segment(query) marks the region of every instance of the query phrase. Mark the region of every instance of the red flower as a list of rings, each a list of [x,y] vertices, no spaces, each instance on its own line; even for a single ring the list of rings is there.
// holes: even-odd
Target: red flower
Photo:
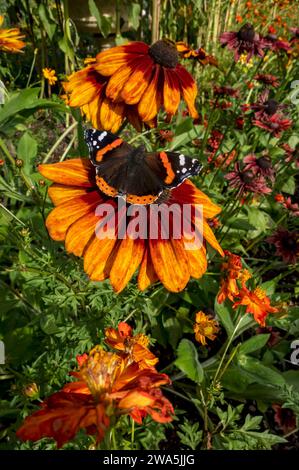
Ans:
[[[285,51],[285,52],[290,50],[291,46],[291,44],[287,41],[279,39],[275,34],[268,34],[265,38],[269,43],[270,49],[274,51],[274,52]]]
[[[295,264],[297,260],[299,253],[299,235],[298,231],[291,232],[283,228],[278,228],[275,233],[270,236],[267,241],[275,246],[277,255],[282,257],[285,262],[289,264]]]
[[[253,26],[249,22],[241,27],[241,29],[237,32],[226,32],[220,35],[220,40],[222,47],[227,46],[229,50],[233,50],[235,54],[235,61],[238,61],[242,54],[247,53],[247,63],[253,55],[264,56],[264,49],[269,46],[269,42],[256,33]]]
[[[267,74],[259,74],[255,76],[254,79],[266,85],[270,85],[276,88],[278,87],[280,83],[279,84],[278,78],[273,75]]]
[[[276,100],[268,98],[270,93],[269,89],[265,89],[261,94],[257,102],[251,105],[251,109],[255,110],[255,118],[258,119],[264,118],[267,119],[267,117],[272,116],[279,111],[283,110],[286,106],[286,105],[278,103]]]
[[[292,126],[293,122],[280,113],[276,113],[270,116],[263,115],[260,119],[256,119],[251,122],[256,126],[266,130],[278,138],[280,137],[282,132],[286,131],[288,129]]]
[[[240,162],[236,162],[234,167],[234,171],[226,174],[225,177],[229,182],[230,186],[238,189],[238,196],[246,192],[258,194],[267,194],[271,193],[271,189],[266,185],[266,181],[262,175],[257,176],[251,171],[246,170],[241,168]]]
[[[239,90],[234,89],[233,87],[227,86],[214,86],[214,94],[219,96],[226,95],[235,98],[239,97]]]
[[[269,178],[273,183],[274,179],[274,171],[270,157],[266,156],[259,157],[259,158],[253,154],[250,154],[245,157],[244,157],[243,161],[245,164],[244,171],[251,171],[255,175],[261,175],[266,178]]]
[[[290,147],[288,144],[283,144],[282,147],[285,151],[287,159],[286,157],[285,161],[288,162],[295,162],[296,167],[299,168],[299,146],[298,146],[295,148]]]

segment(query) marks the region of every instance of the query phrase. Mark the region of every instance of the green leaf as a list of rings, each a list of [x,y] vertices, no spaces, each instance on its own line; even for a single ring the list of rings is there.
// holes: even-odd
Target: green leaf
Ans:
[[[129,3],[128,8],[128,21],[129,27],[131,27],[135,30],[137,30],[139,26],[140,22],[141,5],[133,2],[134,3]]]
[[[225,304],[219,304],[216,298],[215,302],[214,309],[216,313],[220,320],[221,325],[222,324],[226,331],[229,338],[232,334],[234,330],[234,325],[232,320],[232,316],[231,312],[228,307],[225,306]]]
[[[104,37],[105,38],[110,34],[111,30],[111,21],[110,21],[103,15],[100,12],[96,5],[94,0],[89,0],[88,2],[89,8],[91,15],[95,17],[100,31]]]
[[[24,163],[23,168],[25,172],[25,173],[29,174],[32,172],[33,162],[37,155],[37,143],[35,139],[30,136],[30,134],[26,133],[25,132],[21,138],[18,143],[17,152],[18,158],[22,159]]]
[[[258,350],[265,346],[270,336],[270,334],[260,334],[255,336],[254,336],[249,339],[242,344],[239,350],[239,354],[248,354]]]
[[[283,185],[281,188],[281,191],[287,193],[291,195],[294,195],[296,188],[296,182],[294,176],[290,176],[287,180]]]
[[[199,384],[203,381],[204,376],[203,369],[198,359],[198,354],[196,349],[193,343],[187,339],[183,339],[179,344],[177,351],[178,356],[175,362],[175,364],[180,370],[186,374],[188,378],[195,382]]]
[[[277,386],[281,387],[285,384],[285,380],[281,374],[273,369],[266,366],[260,361],[252,357],[244,355],[239,355],[238,360],[240,367],[246,371],[251,377],[255,379],[255,382],[263,384],[269,384],[273,386]]]
[[[46,8],[44,4],[40,4],[38,9],[38,13],[41,20],[43,26],[50,39],[51,41],[56,31],[56,25],[54,21],[50,18],[49,12]]]

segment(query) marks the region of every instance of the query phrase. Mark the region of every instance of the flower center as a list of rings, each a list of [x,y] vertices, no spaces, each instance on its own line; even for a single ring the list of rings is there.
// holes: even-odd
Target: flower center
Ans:
[[[251,172],[247,171],[243,173],[241,173],[241,178],[244,183],[247,184],[251,183],[254,177],[254,176]]]
[[[241,28],[237,34],[238,38],[243,41],[253,43],[255,36],[255,31],[252,25],[248,23]]]
[[[149,54],[155,62],[165,67],[170,68],[175,68],[178,63],[178,53],[176,48],[174,44],[167,40],[159,40],[153,44],[149,49]]]
[[[254,291],[254,293],[257,297],[259,300],[263,300],[266,296],[266,292],[262,289],[259,287],[257,287]]]
[[[267,101],[266,100],[264,107],[265,105],[265,112],[270,115],[273,115],[277,111],[279,104],[276,100],[272,99],[271,99]]]
[[[267,169],[271,168],[271,159],[268,157],[261,157],[257,159],[257,163],[259,167],[263,169]]]

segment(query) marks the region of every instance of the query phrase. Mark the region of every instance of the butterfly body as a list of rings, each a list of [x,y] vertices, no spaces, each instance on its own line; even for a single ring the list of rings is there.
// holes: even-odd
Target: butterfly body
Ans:
[[[197,159],[193,159],[182,154],[178,154],[173,152],[146,152],[143,146],[135,148],[130,145],[117,136],[107,131],[98,131],[94,129],[89,129],[85,131],[85,137],[89,150],[90,159],[96,169],[97,179],[97,183],[101,191],[110,196],[125,196],[128,202],[134,204],[150,204],[157,200],[164,190],[169,190],[179,185],[187,178],[195,175],[199,173],[201,166]]]

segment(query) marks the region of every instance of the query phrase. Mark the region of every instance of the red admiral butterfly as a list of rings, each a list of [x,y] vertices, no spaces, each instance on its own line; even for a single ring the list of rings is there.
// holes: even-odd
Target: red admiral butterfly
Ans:
[[[197,159],[193,159],[182,154],[171,152],[158,152],[148,153],[143,146],[135,148],[124,141],[116,135],[106,131],[100,131],[93,129],[88,129],[83,133],[88,146],[90,159],[96,169],[96,175],[97,184],[101,191],[110,197],[125,196],[128,203],[135,204],[150,204],[157,200],[164,190],[170,189],[179,185],[187,178],[195,175],[199,173],[202,166]]]

